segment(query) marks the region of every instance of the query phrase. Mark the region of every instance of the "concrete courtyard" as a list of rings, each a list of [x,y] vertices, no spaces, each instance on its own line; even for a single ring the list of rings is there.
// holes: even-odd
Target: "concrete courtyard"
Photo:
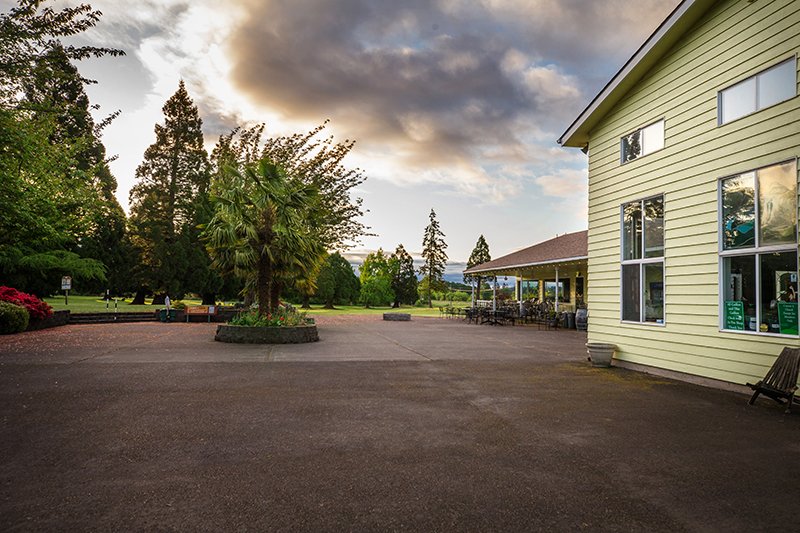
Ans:
[[[796,509],[800,502],[800,414],[784,415],[781,408],[766,399],[749,408],[747,397],[620,369],[592,369],[585,360],[585,335],[572,331],[540,331],[535,327],[476,326],[453,320],[416,318],[411,322],[382,322],[378,316],[326,318],[319,321],[320,342],[308,345],[248,346],[214,343],[214,324],[144,324],[71,326],[0,338],[0,530],[41,530],[530,531],[732,531],[779,530],[796,527]]]

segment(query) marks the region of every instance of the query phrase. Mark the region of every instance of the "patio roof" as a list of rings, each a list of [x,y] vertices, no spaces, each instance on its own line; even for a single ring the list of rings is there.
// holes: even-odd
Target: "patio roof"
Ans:
[[[583,231],[565,234],[479,265],[475,266],[464,271],[465,274],[474,274],[548,265],[588,259],[588,248],[587,239],[588,231]]]

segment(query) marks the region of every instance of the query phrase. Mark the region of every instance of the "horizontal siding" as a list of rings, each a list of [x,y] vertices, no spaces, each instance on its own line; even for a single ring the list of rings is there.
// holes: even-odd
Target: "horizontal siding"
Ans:
[[[800,345],[798,338],[719,332],[718,179],[800,156],[800,96],[722,126],[717,126],[717,91],[795,54],[800,55],[800,2],[785,0],[763,1],[730,0],[718,3],[637,85],[590,134],[589,169],[589,341],[613,343],[619,347],[617,356],[623,360],[742,384],[762,377],[784,345]],[[623,203],[658,194],[665,195],[665,325],[621,323],[620,317],[620,207]],[[619,161],[620,137],[661,118],[665,119],[665,149],[623,165]]]

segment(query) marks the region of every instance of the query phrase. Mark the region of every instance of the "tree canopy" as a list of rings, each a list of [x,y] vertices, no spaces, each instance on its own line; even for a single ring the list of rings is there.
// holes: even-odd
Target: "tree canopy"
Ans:
[[[418,297],[418,282],[413,258],[405,249],[401,243],[396,249],[389,259],[389,270],[391,274],[391,288],[394,294],[394,298],[393,307],[397,308],[402,304],[414,304]]]
[[[359,298],[360,284],[359,279],[355,274],[351,265],[340,253],[336,252],[327,256],[317,277],[316,297],[321,300],[325,308],[332,310],[337,303],[347,304],[355,302]]]
[[[18,287],[43,295],[56,288],[60,280],[48,266],[60,262],[76,280],[105,280],[104,267],[96,250],[101,246],[115,246],[120,242],[124,216],[114,197],[116,183],[108,168],[105,151],[100,138],[101,130],[116,114],[95,125],[84,88],[91,81],[81,76],[71,61],[106,55],[123,55],[122,51],[111,48],[64,46],[59,38],[81,33],[97,23],[101,14],[87,5],[56,11],[39,1],[21,0],[18,5],[0,16],[0,276],[13,280]]]
[[[182,80],[174,95],[168,99],[162,109],[165,119],[163,124],[155,124],[156,141],[145,150],[143,161],[136,170],[137,183],[130,191],[131,209],[130,224],[131,240],[138,254],[136,275],[140,284],[154,291],[180,295],[190,290],[200,291],[200,287],[193,287],[190,280],[193,273],[203,270],[203,248],[196,230],[198,202],[208,191],[210,177],[208,155],[204,147],[201,117]]]
[[[312,186],[287,174],[283,168],[268,159],[262,159],[255,165],[246,165],[242,171],[230,166],[219,178],[225,180],[225,186],[216,186],[212,201],[214,213],[204,232],[213,261],[212,266],[223,272],[232,272],[246,280],[257,298],[259,313],[265,315],[276,310],[281,291],[287,279],[293,277],[308,277],[308,272],[326,252],[312,231],[320,207],[319,192]]]
[[[360,268],[360,273],[359,277],[361,286],[360,299],[361,303],[366,307],[388,305],[393,302],[395,296],[392,290],[392,276],[388,257],[381,248],[375,252],[368,254]]]

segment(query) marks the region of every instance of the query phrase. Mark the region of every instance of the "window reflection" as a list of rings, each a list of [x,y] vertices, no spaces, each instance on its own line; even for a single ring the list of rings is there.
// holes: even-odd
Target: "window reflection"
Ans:
[[[796,187],[797,177],[794,162],[773,166],[758,171],[760,224],[759,229],[760,245],[765,246],[796,242],[797,220],[797,202]]]
[[[727,179],[722,182],[723,249],[743,248],[755,246],[755,173],[749,173]]]

